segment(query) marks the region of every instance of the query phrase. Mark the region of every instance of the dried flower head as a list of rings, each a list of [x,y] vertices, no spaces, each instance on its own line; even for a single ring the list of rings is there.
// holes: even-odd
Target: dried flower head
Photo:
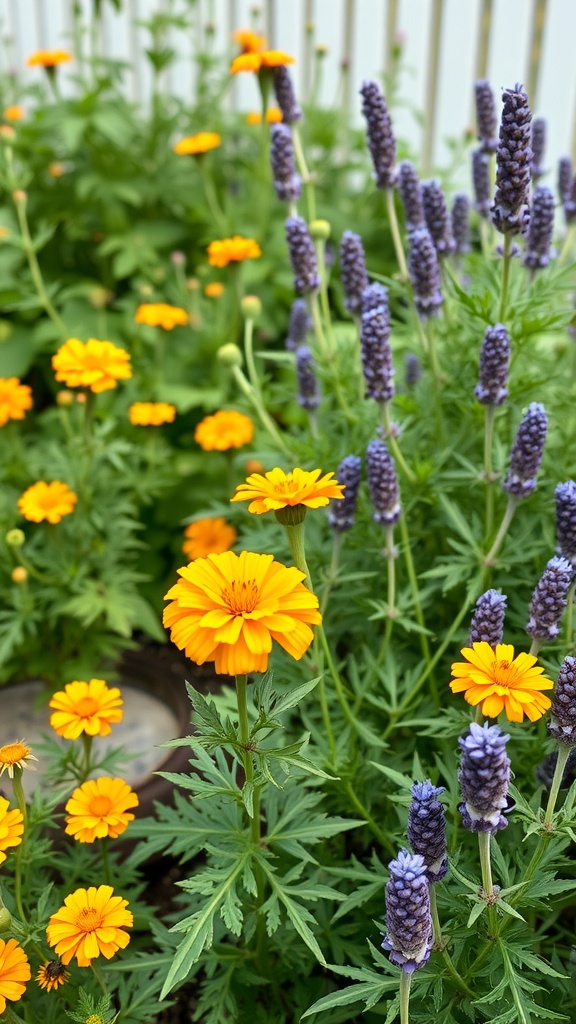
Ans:
[[[6,769],[10,778],[14,778],[14,769],[26,769],[35,770],[33,766],[27,762],[38,760],[32,753],[31,747],[27,746],[23,740],[0,746],[0,777]]]
[[[423,857],[404,849],[399,852],[398,857],[389,864],[390,878],[386,886],[386,915],[385,920],[386,934],[381,947],[390,952],[390,961],[409,974],[425,965],[430,955],[433,943],[433,929],[430,905],[429,885],[426,866]]]
[[[464,827],[473,832],[493,832],[505,828],[508,823],[503,813],[508,805],[508,793],[510,781],[510,761],[506,752],[506,745],[510,734],[504,734],[497,725],[490,726],[487,722],[482,726],[472,723],[467,734],[458,739],[462,754],[458,775],[463,802],[459,806]]]
[[[36,976],[36,980],[39,986],[49,992],[56,989],[68,981],[70,976],[61,960],[60,959],[48,961],[40,966]]]

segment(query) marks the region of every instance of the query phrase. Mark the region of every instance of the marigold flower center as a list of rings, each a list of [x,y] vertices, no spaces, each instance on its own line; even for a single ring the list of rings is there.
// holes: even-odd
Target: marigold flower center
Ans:
[[[503,686],[509,686],[510,682],[510,676],[511,662],[505,658],[500,660],[494,660],[492,664],[492,671],[495,684],[496,683]]]
[[[102,926],[102,918],[100,913],[93,907],[89,907],[87,908],[83,908],[78,915],[77,922],[78,928],[86,932],[91,932]]]
[[[240,614],[249,613],[253,611],[258,601],[259,592],[258,586],[255,580],[241,581],[234,581],[230,583],[229,587],[224,588],[222,592],[222,598],[228,605],[230,612],[234,614]]]
[[[15,764],[27,756],[30,752],[31,749],[20,743],[15,743],[6,745],[0,748],[0,762],[7,764]]]
[[[90,812],[95,816],[105,816],[111,811],[112,803],[109,797],[104,795],[98,795],[90,802]]]
[[[90,717],[98,710],[98,704],[92,697],[86,696],[79,700],[76,705],[76,714],[80,717]]]

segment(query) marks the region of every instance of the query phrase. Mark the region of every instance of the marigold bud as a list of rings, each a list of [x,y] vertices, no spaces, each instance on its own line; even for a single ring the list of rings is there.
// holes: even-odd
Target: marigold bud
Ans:
[[[17,203],[25,203],[27,199],[27,193],[21,189],[16,189],[12,194],[12,199]]]
[[[25,533],[21,530],[16,528],[8,531],[5,536],[6,543],[10,546],[15,547],[22,546],[25,542]]]
[[[24,566],[17,566],[12,570],[11,577],[13,582],[17,584],[22,584],[26,582],[28,578],[28,572]]]
[[[59,406],[69,406],[73,403],[75,396],[70,390],[64,389],[57,392],[56,397],[56,401]]]
[[[241,301],[241,312],[244,319],[255,320],[259,318],[262,312],[262,305],[261,301],[257,296],[251,295],[245,295]]]
[[[238,346],[232,343],[228,343],[219,348],[217,352],[217,357],[225,366],[232,367],[236,366],[239,367],[242,365],[243,359],[241,351]]]
[[[311,238],[319,240],[326,240],[330,237],[331,229],[330,223],[324,219],[316,219],[311,221],[309,227]]]

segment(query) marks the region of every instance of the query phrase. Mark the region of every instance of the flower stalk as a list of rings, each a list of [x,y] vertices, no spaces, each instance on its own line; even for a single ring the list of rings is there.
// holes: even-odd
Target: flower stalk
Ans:
[[[554,814],[555,808],[565,769],[568,758],[573,748],[565,743],[558,743],[558,755],[550,792],[544,818],[544,825],[545,829],[550,830]]]

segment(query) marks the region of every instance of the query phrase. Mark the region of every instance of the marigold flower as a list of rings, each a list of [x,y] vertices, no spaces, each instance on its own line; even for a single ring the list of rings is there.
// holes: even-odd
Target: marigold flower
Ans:
[[[182,546],[183,551],[191,561],[212,554],[217,554],[228,551],[237,540],[237,531],[223,517],[209,518],[197,519],[188,525],[184,535],[187,539]]]
[[[275,561],[272,554],[260,554],[244,551],[239,555],[229,551],[199,559],[177,571],[182,578],[165,596],[172,602],[164,609],[163,623],[171,632],[171,640],[196,663],[214,662],[215,673],[232,675],[266,671],[273,641],[278,642],[296,661],[301,658],[312,642],[314,635],[309,625],[321,623],[322,618],[318,610],[318,598],[303,585],[304,573],[294,567],[289,568]]]
[[[139,798],[126,782],[118,778],[99,777],[95,779],[89,779],[76,789],[66,804],[65,809],[68,814],[65,832],[83,843],[93,843],[95,839],[109,837],[114,839],[123,833],[134,816],[128,809],[139,806]]]
[[[176,407],[168,403],[160,402],[153,403],[149,402],[136,402],[131,405],[129,409],[129,416],[130,422],[134,425],[149,426],[151,425],[156,426],[165,423],[170,423],[174,421],[176,413]]]
[[[188,324],[189,320],[188,314],[183,308],[174,306],[164,303],[146,303],[138,306],[134,319],[136,323],[154,327],[159,326],[166,330],[172,330],[175,326],[180,325],[184,326]]]
[[[295,59],[281,51],[273,50],[267,50],[259,52],[249,52],[241,54],[233,60],[229,71],[233,74],[245,71],[251,71],[258,72],[263,68],[274,68],[280,66],[284,66],[295,63]]]
[[[64,516],[72,513],[77,502],[77,496],[65,483],[58,481],[47,482],[39,481],[27,489],[18,500],[18,506],[22,514],[27,520],[39,523],[45,520],[52,524],[58,524]]]
[[[3,797],[0,797],[0,864],[6,860],[6,855],[5,850],[11,847],[17,847],[22,841],[22,836],[24,832],[24,821],[22,813],[18,808],[9,810],[9,801]],[[2,772],[8,765],[2,764]]]
[[[60,959],[48,961],[40,967],[36,976],[36,980],[40,987],[48,991],[54,990],[68,981],[70,976],[61,960]]]
[[[553,681],[542,675],[544,668],[536,665],[537,657],[521,652],[514,659],[514,646],[506,644],[498,644],[494,650],[487,642],[474,642],[472,646],[463,648],[461,652],[467,662],[452,664],[451,669],[454,678],[449,685],[453,693],[463,692],[465,700],[473,706],[481,705],[482,714],[488,717],[497,717],[504,709],[508,721],[522,722],[525,713],[532,722],[538,720],[551,705],[551,700],[539,691],[553,688]]]
[[[48,171],[51,176],[56,179],[62,177],[65,173],[65,168],[63,164],[58,161],[52,161],[48,167]]]
[[[244,483],[237,486],[236,493],[230,501],[251,501],[247,511],[258,514],[299,505],[303,505],[309,508],[316,508],[327,506],[330,499],[339,499],[343,497],[344,485],[339,484],[331,471],[321,477],[321,469],[307,471],[297,468],[287,473],[277,467],[262,475],[254,472]]]
[[[92,961],[101,955],[110,960],[118,950],[127,947],[131,937],[121,929],[133,926],[133,914],[125,909],[128,905],[128,901],[119,896],[115,896],[113,888],[107,884],[98,887],[80,888],[64,899],[64,905],[50,919],[47,929],[47,940],[60,956],[66,966],[75,956],[79,967],[89,967]]]
[[[17,420],[24,420],[26,412],[32,407],[32,394],[30,386],[21,383],[18,377],[0,378],[0,427],[4,426],[10,419]]]
[[[76,338],[69,338],[51,359],[57,381],[65,383],[67,387],[88,387],[94,394],[115,388],[118,380],[131,378],[132,374],[129,352],[106,340],[102,341],[90,338],[85,344]]]
[[[207,284],[204,289],[204,293],[206,297],[214,299],[219,298],[223,294],[224,290],[224,286],[222,282],[218,282],[214,281]]]
[[[4,120],[15,122],[23,119],[25,115],[25,111],[22,106],[14,104],[15,105],[10,105],[4,109],[3,114]]]
[[[239,448],[251,442],[254,432],[254,426],[252,420],[247,416],[233,410],[220,410],[214,414],[206,417],[196,426],[194,437],[196,442],[206,451],[218,450],[224,451],[234,448]]]
[[[25,744],[24,740],[20,740],[0,747],[0,777],[6,769],[10,778],[14,778],[14,768],[36,770],[27,761],[37,761],[37,759],[32,753],[30,747]]]
[[[0,1015],[6,1010],[6,1000],[17,1001],[21,999],[25,991],[25,983],[31,979],[31,971],[26,954],[14,937],[6,941],[0,938]]]
[[[258,244],[253,240],[238,235],[231,238],[212,241],[207,249],[208,255],[208,261],[211,266],[222,268],[226,266],[231,262],[241,262],[247,259],[253,259],[261,257],[261,250]]]
[[[242,29],[238,29],[233,32],[233,39],[239,46],[243,53],[258,53],[265,49],[266,43],[265,37],[251,30]]]
[[[123,719],[122,702],[119,688],[109,688],[103,679],[92,679],[88,682],[82,681],[74,681],[66,685],[63,691],[55,692],[48,705],[55,710],[50,719],[50,724],[59,735],[67,739],[77,739],[83,732],[90,736],[108,736],[111,732],[111,724],[119,723]]]
[[[69,62],[73,60],[72,54],[68,51],[63,49],[57,49],[53,50],[37,50],[26,59],[26,64],[28,67],[39,66],[50,68],[65,62]]]
[[[273,124],[282,122],[283,118],[282,111],[277,107],[268,107],[266,113],[266,120],[268,124]],[[250,125],[258,125],[262,123],[262,113],[259,111],[255,112],[249,112],[246,116],[246,122]]]
[[[203,154],[221,145],[221,137],[218,133],[210,132],[201,132],[193,135],[182,138],[173,146],[173,152],[179,155],[196,155]]]

